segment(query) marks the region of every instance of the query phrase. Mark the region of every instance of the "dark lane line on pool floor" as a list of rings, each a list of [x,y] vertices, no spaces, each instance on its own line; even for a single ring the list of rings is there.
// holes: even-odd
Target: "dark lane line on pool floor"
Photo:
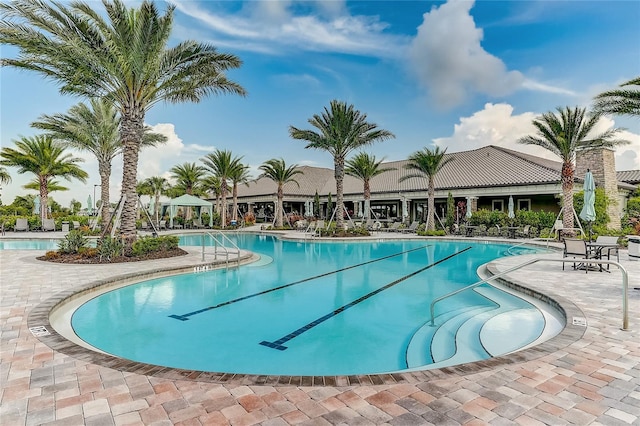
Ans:
[[[367,299],[385,290],[394,286],[399,283],[441,263],[467,251],[471,249],[471,246],[448,256],[400,278],[343,306],[323,316],[288,334],[273,342],[267,341],[260,342],[260,345],[283,351],[287,349],[283,344],[309,330],[323,322],[341,313]]]
[[[238,298],[232,300],[208,307],[182,315],[169,315],[169,317],[183,321],[188,321],[188,317],[235,303],[268,293],[313,280],[324,277],[351,269],[384,260],[415,251],[430,247],[430,245],[425,245],[419,247],[364,262],[314,276],[290,283],[270,289]]]

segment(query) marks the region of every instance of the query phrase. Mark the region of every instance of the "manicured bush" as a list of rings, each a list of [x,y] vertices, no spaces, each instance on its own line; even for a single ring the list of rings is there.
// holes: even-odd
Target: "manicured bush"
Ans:
[[[80,249],[88,246],[89,240],[85,237],[81,231],[77,230],[71,230],[65,237],[64,239],[59,242],[58,247],[60,252],[68,254],[73,254],[78,253]]]
[[[173,250],[178,247],[179,237],[175,236],[161,236],[155,237],[150,236],[138,238],[132,246],[132,255],[138,257],[154,252]]]

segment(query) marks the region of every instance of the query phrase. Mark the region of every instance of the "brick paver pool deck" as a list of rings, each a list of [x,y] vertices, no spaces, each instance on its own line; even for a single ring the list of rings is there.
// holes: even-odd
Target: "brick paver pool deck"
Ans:
[[[158,371],[128,366],[123,370],[92,361],[91,352],[53,349],[29,331],[29,319],[37,318],[39,306],[53,297],[116,276],[152,272],[163,268],[200,266],[200,255],[195,250],[183,258],[116,265],[69,265],[45,263],[34,259],[43,251],[23,250],[0,250],[1,307],[0,425],[13,425],[291,425],[421,425],[512,425],[640,425],[640,289],[640,261],[631,261],[626,251],[621,251],[620,261],[629,273],[629,331],[622,331],[622,273],[613,266],[610,273],[563,270],[560,263],[540,262],[509,274],[511,280],[568,305],[568,332],[536,348],[484,362],[436,371],[375,376],[323,378],[292,378],[193,374],[165,369]],[[503,271],[523,261],[524,257],[508,257],[493,262],[492,270]],[[560,259],[561,254],[544,255]],[[44,236],[39,233],[19,237]]]

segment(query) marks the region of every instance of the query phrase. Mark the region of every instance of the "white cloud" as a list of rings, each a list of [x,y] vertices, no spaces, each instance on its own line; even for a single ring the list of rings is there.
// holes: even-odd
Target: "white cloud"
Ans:
[[[192,161],[183,158],[183,153],[185,146],[182,141],[175,132],[175,128],[173,124],[169,123],[161,123],[151,126],[154,132],[161,134],[167,137],[167,142],[157,147],[145,148],[140,152],[138,166],[138,180],[141,180],[164,173],[171,167],[184,161]]]
[[[561,161],[558,157],[546,150],[537,146],[518,144],[517,140],[524,136],[535,134],[537,129],[530,123],[540,114],[531,112],[514,115],[512,106],[508,104],[496,104],[486,103],[483,110],[476,112],[469,117],[462,117],[454,127],[453,136],[434,139],[434,144],[442,148],[447,148],[447,152],[456,152],[481,148],[488,145],[492,145],[527,153],[557,161]],[[625,145],[617,148],[615,158],[616,156],[616,170],[633,170],[640,169],[640,134],[624,131],[619,134],[619,138],[631,141],[631,145]],[[593,130],[600,133],[615,126],[615,122],[611,118],[603,117]]]
[[[409,58],[413,71],[417,76],[420,83],[429,93],[439,106],[450,107],[461,104],[473,91],[492,96],[501,96],[511,93],[522,85],[524,78],[519,71],[508,71],[504,63],[498,58],[485,51],[482,47],[483,31],[476,26],[470,11],[474,3],[470,1],[452,0],[424,14],[424,21],[418,28],[418,33],[411,45],[409,52]]]
[[[198,39],[206,38],[215,41],[215,45],[273,54],[286,51],[292,48],[304,51],[315,51],[344,53],[380,57],[399,57],[407,43],[408,37],[387,34],[383,32],[389,27],[376,16],[351,16],[342,2],[305,2],[283,1],[247,2],[240,13],[229,14],[221,10],[213,12],[197,6],[196,2],[188,1],[174,0],[177,10],[205,25],[210,32],[206,37],[199,36]],[[305,14],[296,7],[296,3],[305,5]],[[180,28],[183,33],[188,33],[190,29]]]

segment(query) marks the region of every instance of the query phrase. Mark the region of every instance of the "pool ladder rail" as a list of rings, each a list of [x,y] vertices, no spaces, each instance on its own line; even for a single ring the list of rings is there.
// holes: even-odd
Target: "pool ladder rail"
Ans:
[[[226,269],[230,268],[229,267],[230,258],[235,255],[236,266],[239,267],[241,258],[241,252],[238,246],[222,232],[216,230],[214,231],[207,231],[201,235],[202,256],[202,260],[204,263],[206,254],[213,254],[216,261],[218,260],[218,256],[224,256]],[[210,237],[214,242],[214,251],[211,253],[206,251],[206,247],[205,242],[207,237]]]
[[[487,278],[439,297],[433,300],[430,305],[430,325],[435,327],[435,306],[438,302],[467,290],[475,288],[485,283],[490,284],[490,281],[504,276],[517,270],[538,262],[569,262],[565,259],[545,258],[534,258]],[[620,270],[622,274],[622,306],[623,314],[621,331],[629,331],[628,306],[628,273],[624,267],[618,262],[609,260],[593,259],[589,259],[589,262],[602,265],[607,264],[617,266]]]

